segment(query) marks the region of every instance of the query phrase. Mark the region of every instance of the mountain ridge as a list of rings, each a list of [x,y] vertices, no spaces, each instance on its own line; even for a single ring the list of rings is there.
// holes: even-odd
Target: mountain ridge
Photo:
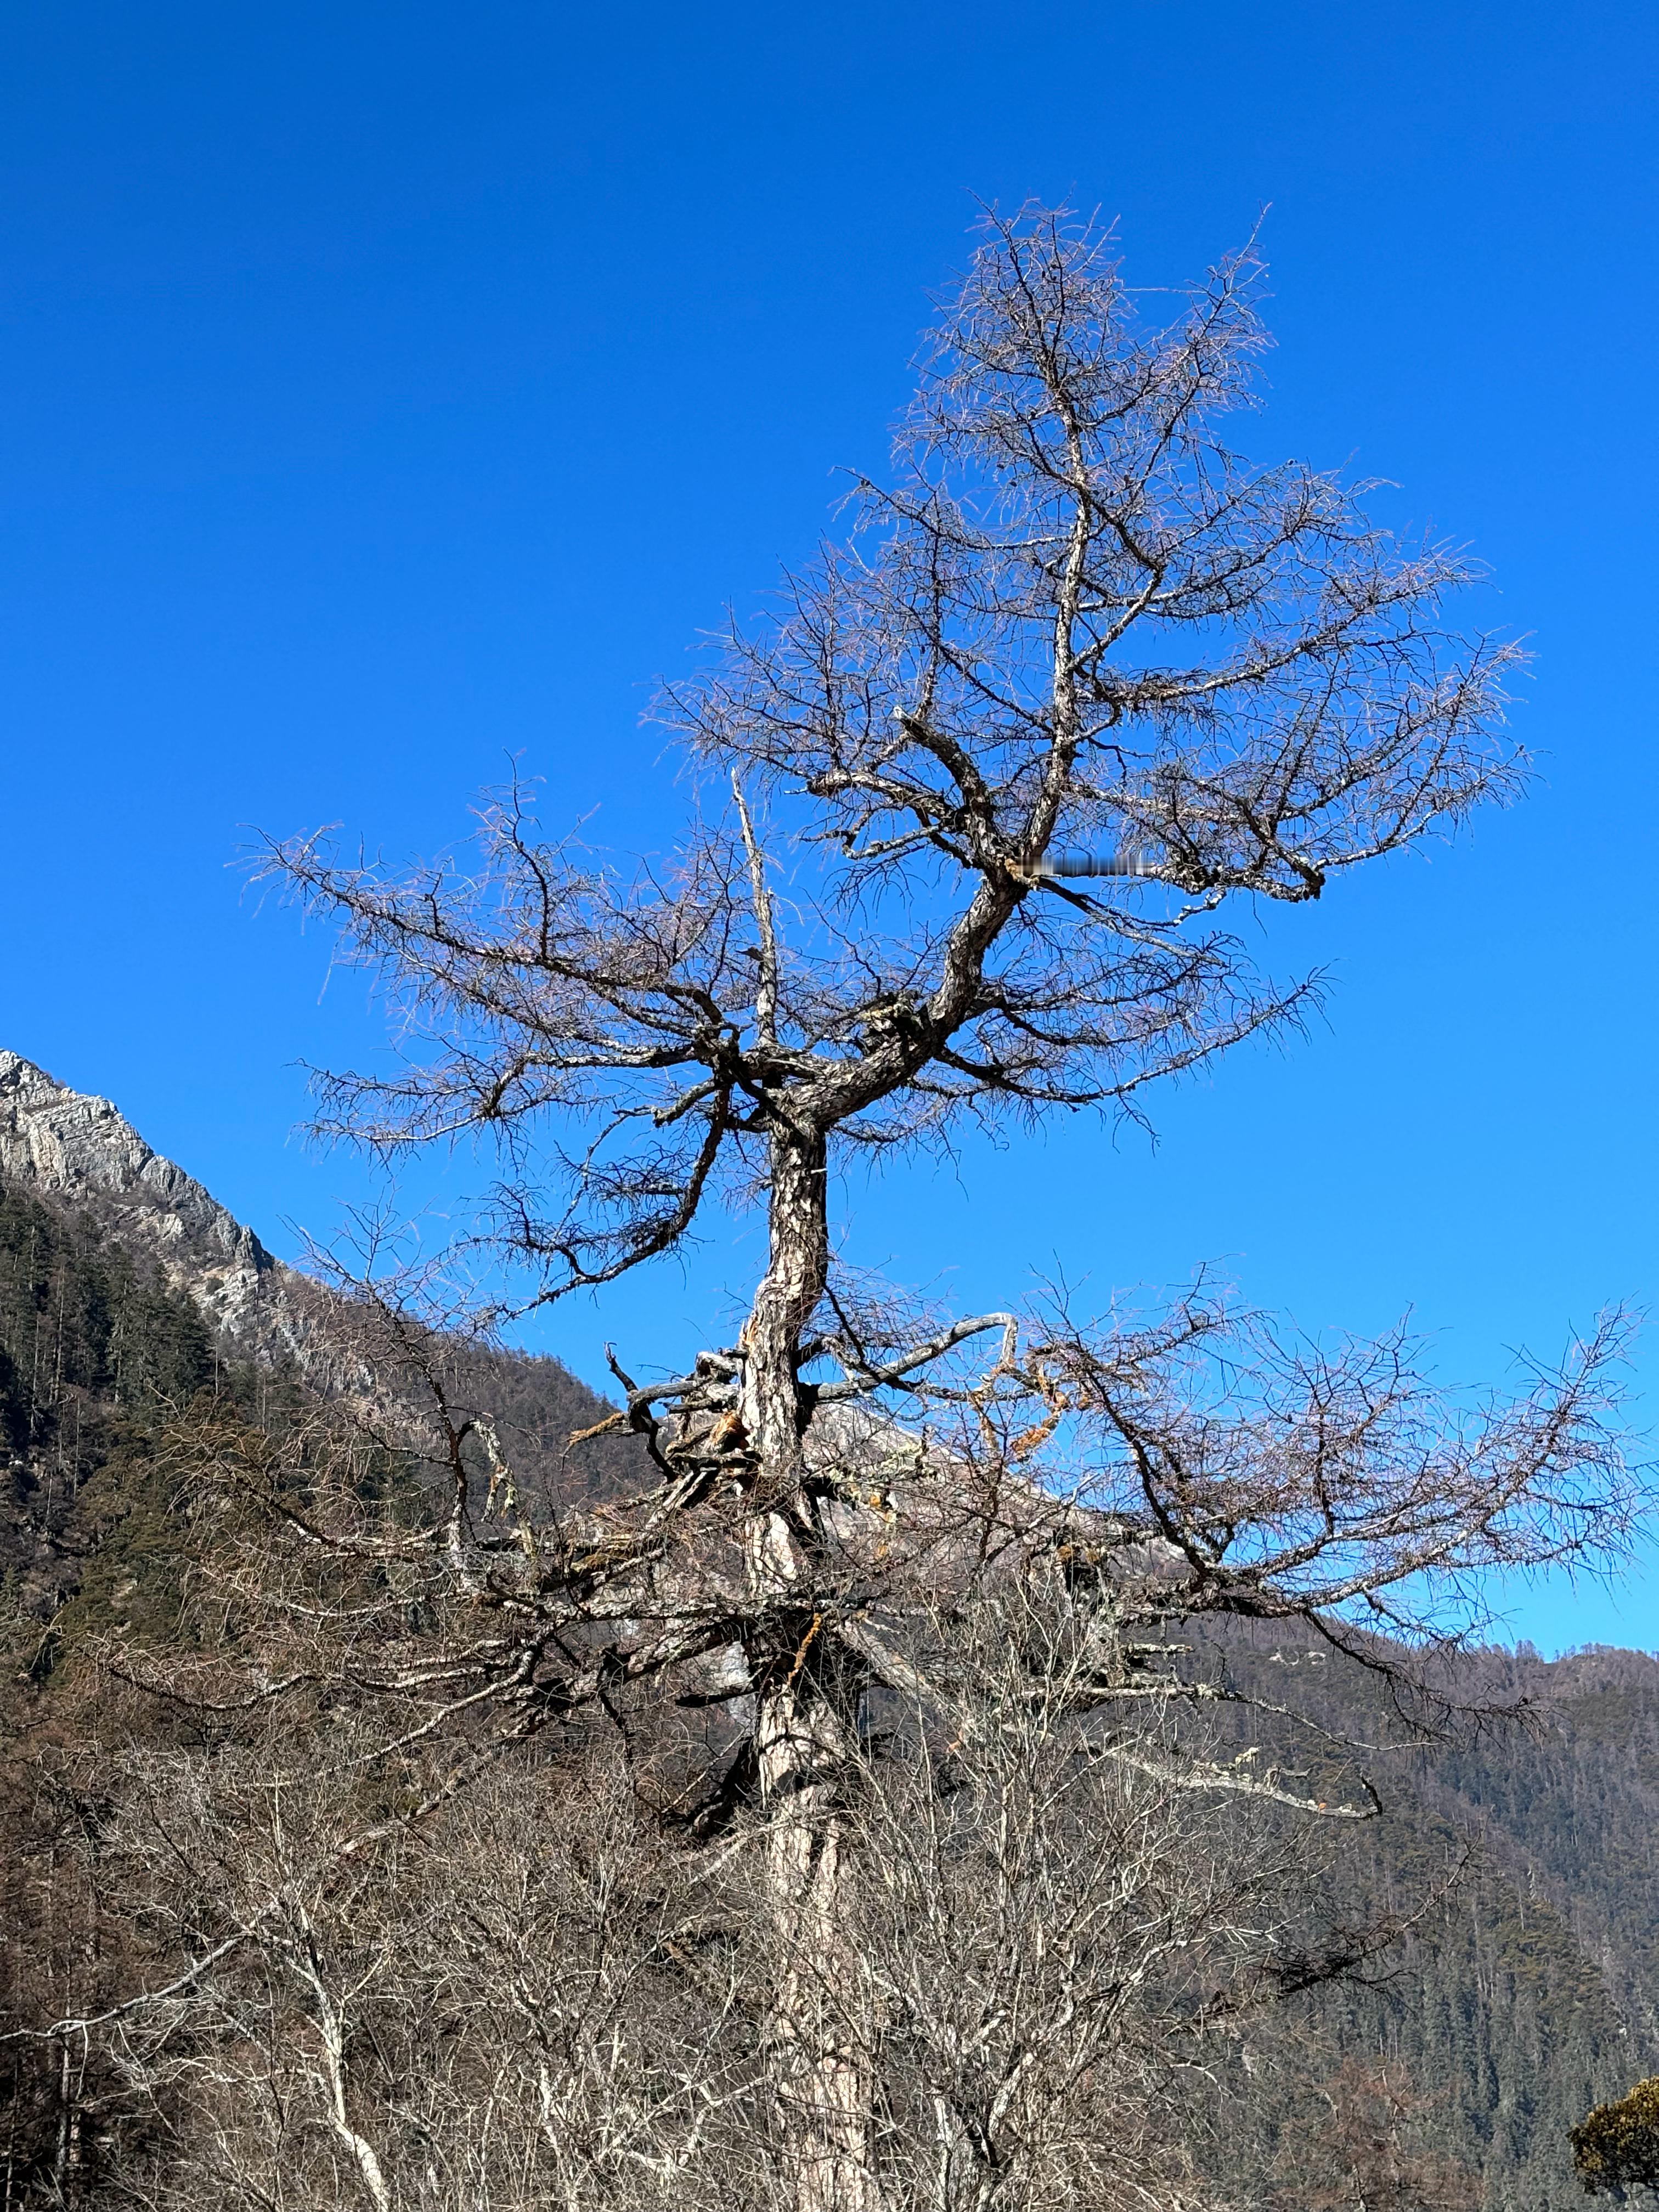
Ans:
[[[386,1389],[363,1365],[362,1319],[347,1294],[279,1260],[194,1176],[154,1148],[111,1100],[74,1090],[14,1050],[0,1050],[0,1190],[21,1193],[118,1247],[198,1311],[220,1356],[290,1372],[325,1395],[362,1392],[383,1400]],[[487,1394],[503,1434],[514,1437],[521,1492],[550,1499],[568,1480],[562,1449],[569,1434],[603,1419],[616,1409],[555,1358],[455,1338],[446,1341],[448,1366],[470,1395]],[[603,1437],[588,1461],[599,1482],[622,1482],[641,1472],[641,1450],[634,1438]]]
[[[109,1099],[75,1091],[15,1051],[0,1048],[0,1175],[60,1202],[115,1212],[130,1237],[173,1278],[192,1277],[190,1286],[213,1321],[233,1340],[258,1334],[255,1317],[267,1291],[291,1273],[198,1182],[151,1146]]]

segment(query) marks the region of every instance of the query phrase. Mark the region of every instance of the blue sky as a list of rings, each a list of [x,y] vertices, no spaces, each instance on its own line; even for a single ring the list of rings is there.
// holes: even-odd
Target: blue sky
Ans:
[[[1653,829],[1655,15],[1647,6],[1097,4],[576,9],[532,5],[20,5],[0,16],[0,444],[8,525],[0,538],[0,1040],[121,1106],[281,1250],[331,1223],[356,1171],[290,1139],[305,1107],[299,1060],[361,1057],[375,1034],[359,992],[327,976],[327,940],[246,897],[232,862],[251,830],[341,821],[393,853],[441,846],[510,752],[549,778],[548,820],[600,809],[592,835],[626,848],[672,836],[676,794],[641,708],[727,598],[750,598],[823,527],[837,464],[879,467],[929,287],[961,258],[970,197],[1070,196],[1117,216],[1135,279],[1179,282],[1265,220],[1279,349],[1254,446],[1388,477],[1387,518],[1435,524],[1489,561],[1502,593],[1489,611],[1534,644],[1518,726],[1540,758],[1534,795],[1453,848],[1349,880],[1284,933],[1287,956],[1334,970],[1327,1018],[1300,1044],[1249,1053],[1155,1104],[1159,1144],[1085,1125],[849,1193],[854,1252],[975,1304],[1059,1269],[1099,1289],[1170,1283],[1217,1261],[1248,1296],[1313,1325],[1374,1328],[1411,1307],[1451,1382],[1493,1376],[1516,1346],[1551,1352],[1607,1298],[1656,1299]],[[703,1340],[710,1303],[748,1283],[757,1249],[734,1231],[677,1270],[556,1317],[540,1340],[597,1379],[606,1336],[645,1364]],[[1513,1626],[1551,1647],[1597,1638],[1659,1646],[1659,1572],[1650,1561],[1623,1593],[1516,1592]],[[1639,1418],[1655,1421],[1659,1360],[1648,1350]]]

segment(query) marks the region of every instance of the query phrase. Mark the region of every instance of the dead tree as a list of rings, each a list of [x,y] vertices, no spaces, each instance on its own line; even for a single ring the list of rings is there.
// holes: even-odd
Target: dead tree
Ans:
[[[478,1411],[436,1399],[434,1455],[449,1468],[449,1504],[427,1528],[369,1534],[272,1492],[307,1540],[419,1563],[473,1609],[439,1680],[424,1658],[386,1650],[375,1680],[456,1742],[452,1791],[487,1752],[658,1677],[724,1715],[729,1741],[707,1801],[684,1816],[704,1836],[746,1800],[781,1950],[768,2036],[787,2201],[800,2212],[935,2202],[881,2166],[866,2029],[818,2000],[827,1983],[852,1991],[858,1791],[873,1698],[946,1713],[950,1655],[911,1625],[1011,1582],[1041,1594],[1072,1643],[1067,1681],[1102,1752],[1164,1785],[1316,1804],[1294,1779],[1162,1747],[1139,1717],[1214,1690],[1158,1647],[1169,1622],[1197,1613],[1298,1618],[1337,1640],[1435,1627],[1485,1569],[1616,1549],[1631,1502],[1602,1416],[1610,1333],[1509,1405],[1459,1419],[1427,1399],[1398,1343],[1322,1356],[1225,1327],[1202,1299],[1139,1331],[912,1313],[837,1276],[829,1196],[840,1164],[946,1143],[961,1125],[1076,1109],[1133,1113],[1150,1084],[1297,1018],[1315,985],[1257,975],[1225,917],[1242,901],[1306,906],[1344,869],[1449,830],[1520,781],[1500,712],[1511,647],[1449,630],[1443,606],[1472,573],[1454,550],[1391,540],[1334,476],[1244,459],[1226,441],[1264,346],[1255,254],[1234,255],[1151,325],[1098,228],[1037,208],[993,215],[933,334],[888,483],[855,485],[856,526],[660,703],[698,769],[700,796],[672,861],[629,871],[538,832],[520,787],[483,805],[476,860],[402,872],[347,863],[313,837],[279,848],[272,865],[386,989],[405,1052],[398,1074],[325,1079],[323,1121],[384,1155],[477,1139],[495,1148],[501,1177],[476,1243],[503,1265],[498,1311],[525,1310],[676,1251],[719,1205],[763,1207],[770,1255],[738,1339],[661,1382],[615,1370],[660,1482],[633,1504],[532,1528],[477,1510]],[[951,2174],[972,2166],[961,2113],[940,2119]],[[1003,2203],[982,2174],[939,2203]]]

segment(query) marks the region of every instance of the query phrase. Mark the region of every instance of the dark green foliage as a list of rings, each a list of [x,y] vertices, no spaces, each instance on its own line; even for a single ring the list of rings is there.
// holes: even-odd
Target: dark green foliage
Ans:
[[[29,1673],[44,1680],[88,1632],[164,1635],[175,1603],[181,1529],[155,1460],[155,1439],[163,1423],[217,1380],[227,1388],[238,1381],[216,1357],[211,1333],[191,1300],[85,1220],[74,1219],[15,1187],[0,1184],[0,1435],[5,1458],[0,1557]]]
[[[1621,2099],[1597,2106],[1571,2133],[1575,2169],[1585,2191],[1622,2195],[1628,2189],[1659,2190],[1659,2077],[1641,2081]]]
[[[1234,1638],[1225,1657],[1233,1680],[1297,1708],[1339,1738],[1377,1747],[1356,1759],[1376,1783],[1388,1812],[1346,1843],[1328,1886],[1336,1917],[1392,1914],[1412,1923],[1398,1942],[1344,1983],[1296,2001],[1282,2025],[1288,2044],[1229,2087],[1224,2166],[1239,2197],[1307,2212],[1314,2197],[1285,2197],[1282,2179],[1292,2147],[1316,2136],[1352,2069],[1381,2070],[1418,2099],[1407,2132],[1412,2144],[1472,2168],[1486,2212],[1555,2212],[1574,2195],[1568,2131],[1587,2108],[1659,2061],[1659,1662],[1638,1652],[1590,1650],[1548,1663],[1528,1652],[1471,1652],[1454,1668],[1445,1687],[1471,1703],[1529,1706],[1529,1717],[1456,1729],[1449,1741],[1413,1743],[1374,1677],[1264,1630]],[[1326,1790],[1320,1741],[1300,1731],[1284,1753]]]
[[[21,1191],[0,1183],[0,1427],[15,1453],[63,1443],[77,1405],[92,1397],[117,1408],[141,1408],[157,1401],[185,1403],[212,1378],[215,1364],[212,1336],[190,1298],[169,1290],[156,1271],[140,1269],[122,1247],[100,1239],[90,1224],[76,1224]]]
[[[1447,1903],[1401,1944],[1375,1986],[1333,1990],[1310,2008],[1321,2037],[1346,2056],[1379,2057],[1406,2069],[1420,2088],[1439,2099],[1427,2127],[1431,2141],[1466,2160],[1480,2177],[1485,2203],[1504,2212],[1541,2212],[1558,2204],[1568,2179],[1564,2134],[1573,2113],[1629,2064],[1630,2035],[1595,1968],[1556,1909],[1485,1863],[1470,1871]]]

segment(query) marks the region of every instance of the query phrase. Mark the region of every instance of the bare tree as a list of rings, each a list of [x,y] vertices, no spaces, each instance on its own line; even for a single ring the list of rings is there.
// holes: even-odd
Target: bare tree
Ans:
[[[217,1951],[214,1962],[114,2022],[118,2063],[165,2126],[124,2163],[111,2196],[177,2212],[211,2201],[241,2212],[289,2201],[349,2207],[495,2208],[712,2205],[733,2177],[733,2108],[748,2104],[752,2040],[732,2030],[734,1978],[705,1968],[690,1981],[675,1964],[710,1915],[708,1869],[669,1850],[643,1818],[611,1756],[541,1770],[497,1770],[434,1820],[386,1829],[365,1850],[364,1731],[349,1718],[323,1731],[298,1728],[289,1710],[227,1757],[135,1757],[106,1848],[132,1913],[176,1954]]]
[[[1302,1620],[1339,1644],[1357,1643],[1344,1615],[1443,1573],[1607,1544],[1620,1504],[1592,1377],[1571,1374],[1461,1435],[1392,1359],[1287,1360],[1196,1308],[1138,1333],[1033,1334],[991,1377],[927,1380],[933,1436],[832,1402],[807,1428],[803,1494],[817,1539],[783,1594],[749,1573],[754,1506],[723,1459],[692,1461],[643,1498],[530,1516],[506,1501],[489,1437],[445,1394],[444,1350],[393,1310],[370,1397],[259,1429],[230,1415],[183,1423],[169,1446],[179,1497],[199,1523],[185,1633],[162,1650],[108,1645],[106,1672],[185,1717],[179,1742],[142,1741],[117,1773],[106,1750],[96,1874],[106,1910],[150,1947],[141,1988],[45,2029],[55,2048],[111,2050],[161,2150],[122,2161],[119,2201],[173,2208],[204,2201],[460,2207],[737,2205],[777,2212],[855,2186],[891,2212],[1026,2212],[1077,2202],[1138,2209],[1202,2201],[1175,2120],[1210,2037],[1375,1952],[1389,1924],[1321,1928],[1291,1820],[1340,1833],[1375,1803],[1343,1746],[1304,1742],[1169,1630],[1204,1613]],[[796,1789],[766,1775],[763,1730],[785,1698],[813,1725]],[[431,1397],[423,1466],[407,1413],[380,1436],[402,1340]],[[104,1701],[104,1740],[119,1739],[120,1702]]]
[[[1437,2148],[1425,2125],[1444,2098],[1419,2093],[1397,2063],[1349,2058],[1330,2079],[1310,2091],[1309,2100],[1323,2106],[1326,2112],[1284,2148],[1283,2162],[1289,2170],[1273,2200],[1289,2212],[1474,2212],[1482,2197],[1479,2178],[1464,2162]]]
[[[940,312],[888,483],[855,486],[856,527],[661,705],[699,769],[701,794],[672,863],[625,872],[538,832],[520,787],[484,805],[476,862],[399,873],[344,863],[313,838],[279,848],[272,863],[386,988],[407,1053],[400,1075],[325,1079],[324,1121],[384,1154],[477,1138],[495,1146],[501,1176],[478,1238],[504,1268],[495,1316],[598,1286],[683,1244],[718,1203],[763,1206],[770,1254],[738,1339],[660,1382],[615,1368],[659,1482],[605,1511],[522,1511],[485,1407],[466,1403],[395,1296],[366,1285],[379,1373],[417,1370],[427,1394],[428,1515],[369,1510],[350,1483],[297,1479],[295,1440],[222,1434],[201,1449],[267,1505],[316,1570],[382,1578],[324,1650],[295,1610],[239,1694],[255,1703],[349,1684],[381,1715],[379,1757],[424,1762],[400,1820],[442,1820],[548,1727],[602,1713],[637,1747],[641,1686],[659,1683],[710,1730],[658,1802],[694,1854],[738,1850],[768,1939],[749,2124],[791,2212],[890,2212],[1103,2202],[1125,1993],[1207,1908],[1160,1888],[1125,1838],[1152,1798],[1363,1818],[1370,1800],[1194,1734],[1227,1684],[1167,1641],[1193,1615],[1291,1618],[1375,1661],[1374,1627],[1407,1638],[1455,1631],[1489,1568],[1613,1555],[1633,1503],[1605,1416],[1614,1324],[1507,1403],[1462,1413],[1426,1392],[1402,1340],[1321,1352],[1194,1297],[1144,1325],[925,1313],[836,1269],[829,1198],[839,1163],[947,1142],[961,1123],[1073,1109],[1134,1112],[1147,1085],[1297,1018],[1312,985],[1259,977],[1224,919],[1238,899],[1308,903],[1341,868],[1413,844],[1517,783],[1499,712],[1510,647],[1446,629],[1442,603],[1471,573],[1453,551],[1390,541],[1334,477],[1243,460],[1224,441],[1264,343],[1253,253],[1229,258],[1152,327],[1098,228],[1034,208],[988,217],[968,272]],[[1012,1821],[1007,1849],[963,1892],[945,1780],[963,1770],[975,1820]],[[1036,1771],[1087,1778],[1109,1847],[1085,1881],[1060,1844],[1084,1818],[1057,1781],[1039,1818]],[[1003,1671],[965,1668],[986,1619],[1002,1624]],[[1115,1915],[1141,1947],[1083,1940]],[[369,1405],[385,1460],[410,1448]],[[878,1752],[894,1710],[909,1761]]]

